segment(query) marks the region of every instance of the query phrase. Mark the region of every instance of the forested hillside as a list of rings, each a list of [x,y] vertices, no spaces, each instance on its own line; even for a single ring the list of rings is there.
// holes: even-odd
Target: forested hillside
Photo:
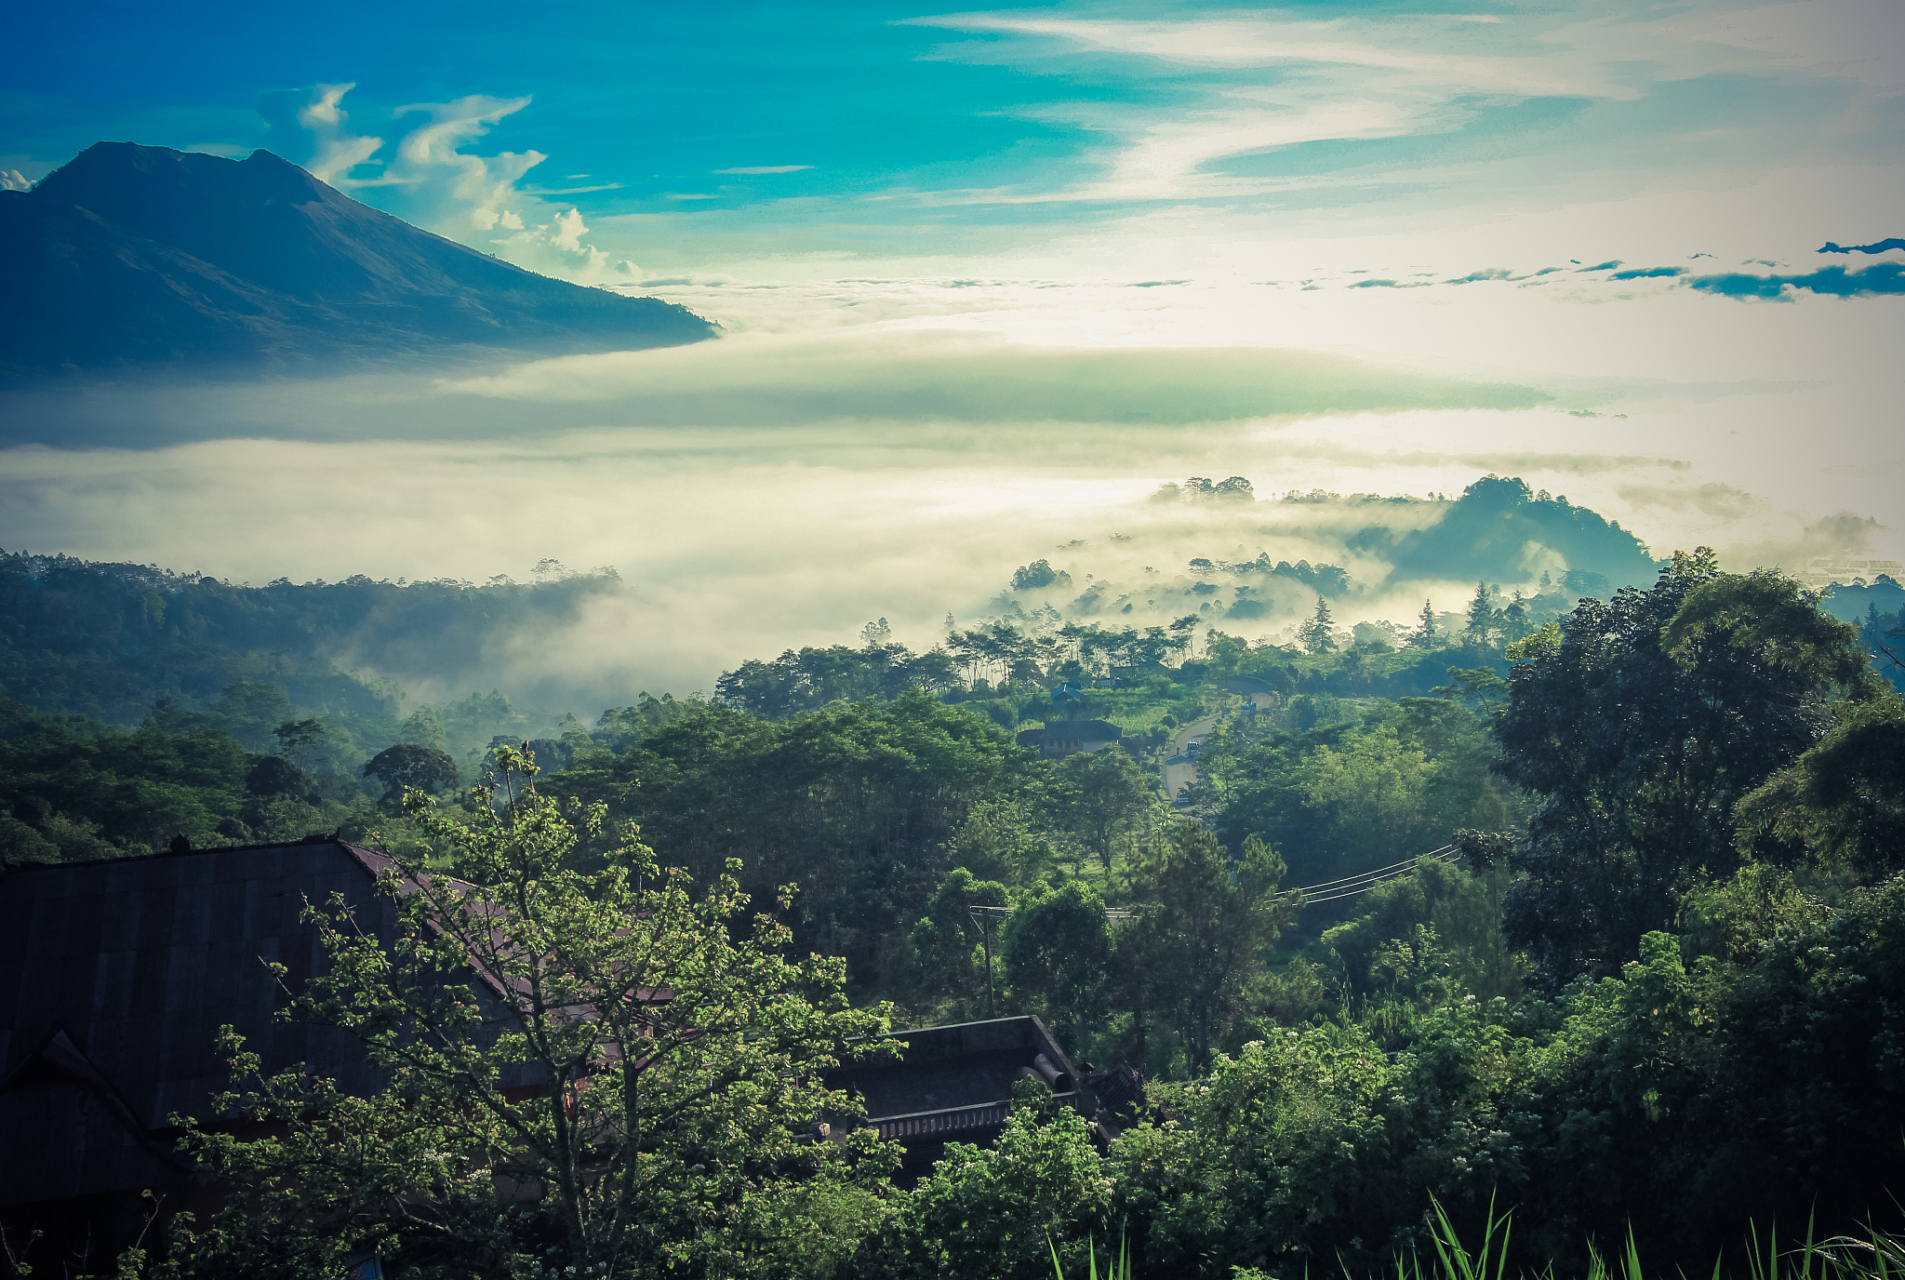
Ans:
[[[762,1275],[1049,1275],[1048,1234],[1067,1258],[1122,1233],[1149,1275],[1298,1276],[1324,1259],[1362,1275],[1427,1245],[1431,1195],[1465,1233],[1512,1204],[1517,1264],[1577,1263],[1629,1231],[1655,1264],[1710,1267],[1756,1225],[1843,1231],[1870,1215],[1893,1226],[1905,1102],[1905,707],[1894,688],[1902,619],[1870,608],[1855,626],[1779,573],[1723,574],[1707,552],[1668,560],[1653,585],[1557,607],[1479,585],[1462,613],[1427,610],[1410,627],[1335,626],[1324,595],[1293,637],[1247,639],[1187,615],[1180,627],[997,619],[916,653],[870,623],[857,646],[794,650],[726,672],[710,699],[647,697],[589,718],[533,723],[500,696],[411,708],[321,656],[340,634],[400,662],[399,621],[421,610],[443,633],[476,636],[496,608],[548,617],[612,580],[575,577],[532,587],[374,584],[246,589],[128,567],[10,558],[6,702],[0,705],[0,854],[9,866],[336,832],[483,886],[505,856],[449,827],[556,801],[535,821],[567,831],[537,875],[741,895],[775,912],[785,955],[839,957],[807,993],[896,1028],[1036,1012],[1078,1062],[1133,1068],[1151,1090],[1109,1147],[1029,1093],[995,1148],[958,1149],[913,1190],[888,1181],[880,1163],[757,1166],[742,1131],[781,1143],[812,1120],[764,1109],[669,1156],[738,1181],[692,1180],[649,1245],[698,1275],[753,1256]],[[429,1181],[415,1143],[376,1156],[378,1186],[413,1187],[363,1210],[393,1260],[445,1256],[399,1209]],[[1051,759],[1014,741],[1019,729],[1081,718],[1118,724],[1118,745]],[[498,797],[482,784],[527,741],[538,800]],[[1201,749],[1181,795],[1164,788],[1193,733]],[[555,1230],[469,1202],[499,1232]],[[208,1275],[222,1249],[242,1232],[193,1244]],[[794,1236],[824,1224],[826,1249],[795,1247]],[[973,909],[993,909],[997,935],[983,939]],[[223,1177],[279,1176],[242,1161]],[[630,830],[653,862],[627,863]]]

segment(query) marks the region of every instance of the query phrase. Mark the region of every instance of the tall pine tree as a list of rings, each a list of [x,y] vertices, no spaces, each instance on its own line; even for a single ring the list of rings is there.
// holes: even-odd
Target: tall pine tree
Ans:
[[[1334,651],[1336,647],[1331,614],[1325,599],[1319,594],[1315,614],[1299,631],[1299,639],[1307,653],[1315,655]]]

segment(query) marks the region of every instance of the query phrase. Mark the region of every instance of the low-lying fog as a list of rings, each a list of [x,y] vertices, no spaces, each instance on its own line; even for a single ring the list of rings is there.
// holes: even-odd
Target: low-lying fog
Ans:
[[[565,635],[521,638],[514,660],[528,670],[565,669],[578,687],[705,689],[725,666],[800,644],[850,642],[869,618],[888,617],[898,639],[930,646],[949,614],[977,622],[1017,567],[1043,557],[1078,580],[1149,566],[1177,573],[1191,556],[1329,561],[1375,588],[1388,567],[1347,550],[1355,508],[1273,502],[1288,490],[1453,496],[1484,473],[1512,475],[1618,520],[1661,554],[1707,542],[1736,568],[1863,551],[1901,555],[1890,521],[1905,445],[1896,429],[1897,362],[1888,337],[1895,298],[1740,303],[1647,280],[1530,288],[1502,279],[1409,292],[1269,283],[908,279],[785,284],[684,280],[645,288],[721,322],[729,336],[693,348],[552,360],[444,375],[394,373],[232,385],[119,385],[8,400],[0,468],[0,547],[189,569],[233,580],[527,576],[538,560],[616,568],[630,586]],[[1412,618],[1426,592],[1453,609],[1474,585],[1453,580],[1389,584],[1358,598],[1350,616]],[[1255,485],[1256,503],[1201,507],[1148,501],[1163,482],[1236,475]]]

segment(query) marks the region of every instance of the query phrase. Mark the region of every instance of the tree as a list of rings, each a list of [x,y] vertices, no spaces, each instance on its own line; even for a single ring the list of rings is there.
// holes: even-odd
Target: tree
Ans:
[[[386,798],[398,798],[408,789],[416,789],[435,796],[458,786],[459,776],[454,760],[444,750],[410,743],[399,743],[381,752],[364,766],[364,775],[382,781],[386,787]]]
[[[301,800],[309,799],[312,793],[312,780],[305,771],[282,756],[270,755],[260,758],[246,776],[246,788],[252,795],[265,797],[285,795]]]
[[[1234,862],[1202,824],[1182,821],[1139,870],[1139,896],[1145,905],[1121,933],[1130,937],[1133,958],[1141,953],[1150,971],[1152,1005],[1182,1040],[1191,1071],[1201,1071],[1238,1011],[1246,980],[1261,968],[1265,954],[1294,915],[1295,899],[1279,896],[1278,887],[1286,868],[1282,859],[1257,837],[1248,837]],[[1126,937],[1119,938],[1119,951],[1127,952]]]
[[[1801,861],[1849,868],[1873,878],[1905,867],[1905,701],[1890,690],[1869,700],[1841,704],[1834,725],[1818,743],[1741,800],[1737,809],[1741,850],[1765,861],[1789,864]]]
[[[1102,897],[1089,884],[1073,879],[1061,887],[1028,898],[1010,917],[1004,944],[1003,969],[1008,992],[1018,1008],[1042,1015],[1063,1043],[1075,1050],[1102,1025],[1112,938]]]
[[[891,637],[891,628],[886,618],[882,616],[875,621],[870,622],[862,628],[861,637],[864,647],[871,649],[877,649],[886,645]]]
[[[1014,1087],[1014,1104],[1002,1134],[987,1148],[951,1141],[930,1176],[900,1202],[858,1274],[909,1280],[938,1280],[942,1277],[1002,1278],[1051,1275],[1054,1248],[1071,1274],[1078,1274],[1095,1235],[1101,1248],[1108,1235],[1112,1188],[1084,1117],[1070,1107],[1052,1108],[1042,1082],[1020,1080]]]
[[[1419,618],[1418,628],[1411,634],[1409,642],[1412,647],[1422,649],[1434,648],[1437,638],[1435,615],[1431,601],[1425,599]]]
[[[1493,621],[1493,611],[1487,583],[1478,581],[1476,592],[1468,606],[1465,639],[1468,644],[1479,647],[1488,645]]]
[[[1299,641],[1307,653],[1315,655],[1333,652],[1336,646],[1330,610],[1324,597],[1319,594],[1315,612],[1310,620],[1303,624],[1299,630]]]
[[[1789,578],[1767,570],[1744,576],[1720,574],[1710,550],[1676,555],[1650,591],[1622,590],[1610,603],[1584,599],[1561,626],[1554,643],[1530,641],[1510,675],[1510,702],[1496,725],[1503,752],[1498,772],[1541,797],[1524,842],[1508,862],[1525,875],[1508,896],[1507,927],[1511,941],[1529,948],[1554,983],[1581,973],[1610,973],[1637,956],[1641,934],[1672,926],[1682,892],[1705,879],[1730,874],[1737,862],[1733,810],[1737,801],[1814,744],[1832,723],[1835,697],[1868,698],[1877,686],[1852,629],[1817,610],[1814,595]]]
[[[1338,749],[1324,744],[1302,762],[1299,776],[1308,805],[1330,815],[1334,838],[1345,856],[1345,871],[1357,865],[1384,866],[1427,850],[1427,789],[1435,771],[1428,755],[1417,742],[1404,741],[1392,726],[1387,726],[1345,736]]]
[[[1096,751],[1076,753],[1062,761],[1059,771],[1067,792],[1067,825],[1096,853],[1109,880],[1115,859],[1117,839],[1123,830],[1142,816],[1154,797],[1149,777],[1121,747],[1115,744]]]
[[[338,899],[311,910],[331,967],[291,1001],[290,1015],[354,1034],[389,1083],[372,1099],[347,1100],[293,1069],[220,1101],[290,1135],[248,1141],[222,1130],[194,1130],[189,1144],[210,1170],[244,1188],[197,1250],[283,1249],[302,1239],[305,1257],[278,1274],[331,1275],[343,1254],[374,1249],[401,1264],[457,1248],[456,1225],[473,1219],[508,1237],[453,1272],[499,1274],[494,1252],[548,1252],[578,1275],[763,1274],[786,1266],[807,1207],[822,1190],[849,1195],[892,1165],[887,1149],[862,1132],[840,1144],[807,1140],[817,1114],[853,1121],[855,1104],[821,1084],[822,1072],[851,1059],[893,1053],[892,1042],[876,1038],[884,1012],[848,1006],[841,960],[787,955],[788,931],[772,911],[741,920],[749,903],[728,869],[697,899],[684,872],[664,869],[628,831],[593,873],[571,869],[577,840],[600,828],[602,810],[563,810],[528,784],[534,767],[516,750],[499,749],[500,777],[468,826],[442,816],[421,790],[405,792],[409,814],[454,855],[461,880],[399,862],[378,885],[397,904],[395,937],[362,931]],[[534,1210],[508,1209],[510,1187],[541,1190]],[[256,1073],[256,1059],[234,1046],[238,1074]]]
[[[1184,660],[1189,660],[1195,654],[1195,630],[1200,621],[1197,614],[1189,614],[1177,618],[1166,626],[1171,648]]]
[[[308,769],[322,752],[326,742],[326,731],[321,721],[316,719],[307,719],[300,721],[285,721],[272,733],[278,744],[277,754]]]
[[[1521,590],[1517,588],[1510,602],[1496,617],[1503,642],[1511,644],[1524,639],[1533,632],[1534,628],[1528,616],[1528,610]]]
[[[1009,899],[1004,884],[979,879],[964,867],[956,867],[944,878],[927,905],[927,912],[914,925],[908,937],[914,966],[913,985],[919,999],[930,1007],[949,1000],[983,1001],[986,979],[978,953],[983,940],[981,926],[972,919],[972,907],[1005,908]]]

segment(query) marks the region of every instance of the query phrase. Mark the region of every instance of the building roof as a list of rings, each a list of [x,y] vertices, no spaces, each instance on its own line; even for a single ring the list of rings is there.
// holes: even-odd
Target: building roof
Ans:
[[[373,1092],[380,1084],[358,1041],[335,1029],[274,1018],[290,997],[272,980],[266,962],[282,963],[294,991],[328,964],[316,928],[299,919],[305,907],[341,895],[361,927],[390,943],[396,935],[396,903],[376,891],[376,879],[392,860],[348,842],[334,841],[176,852],[95,862],[15,868],[0,876],[0,1132],[12,1134],[63,1129],[87,1150],[83,1160],[37,1159],[0,1161],[0,1205],[153,1185],[154,1137],[175,1113],[210,1119],[211,1099],[229,1084],[229,1068],[214,1046],[220,1026],[233,1024],[269,1073],[302,1063],[353,1093]]]
[[[1017,745],[1041,749],[1047,753],[1075,751],[1121,740],[1122,728],[1104,720],[1049,720],[1042,728],[1021,731],[1016,738]]]
[[[826,1084],[857,1095],[866,1109],[867,1123],[883,1138],[900,1142],[909,1152],[904,1170],[915,1175],[938,1154],[945,1140],[988,1142],[1006,1124],[1016,1079],[1035,1074],[1047,1080],[1059,1102],[1091,1112],[1093,1107],[1078,1093],[1074,1067],[1040,1018],[1027,1015],[890,1033],[885,1038],[901,1041],[905,1046],[899,1061],[856,1064],[826,1072]],[[1054,1072],[1055,1079],[1036,1072],[1041,1059]]]

